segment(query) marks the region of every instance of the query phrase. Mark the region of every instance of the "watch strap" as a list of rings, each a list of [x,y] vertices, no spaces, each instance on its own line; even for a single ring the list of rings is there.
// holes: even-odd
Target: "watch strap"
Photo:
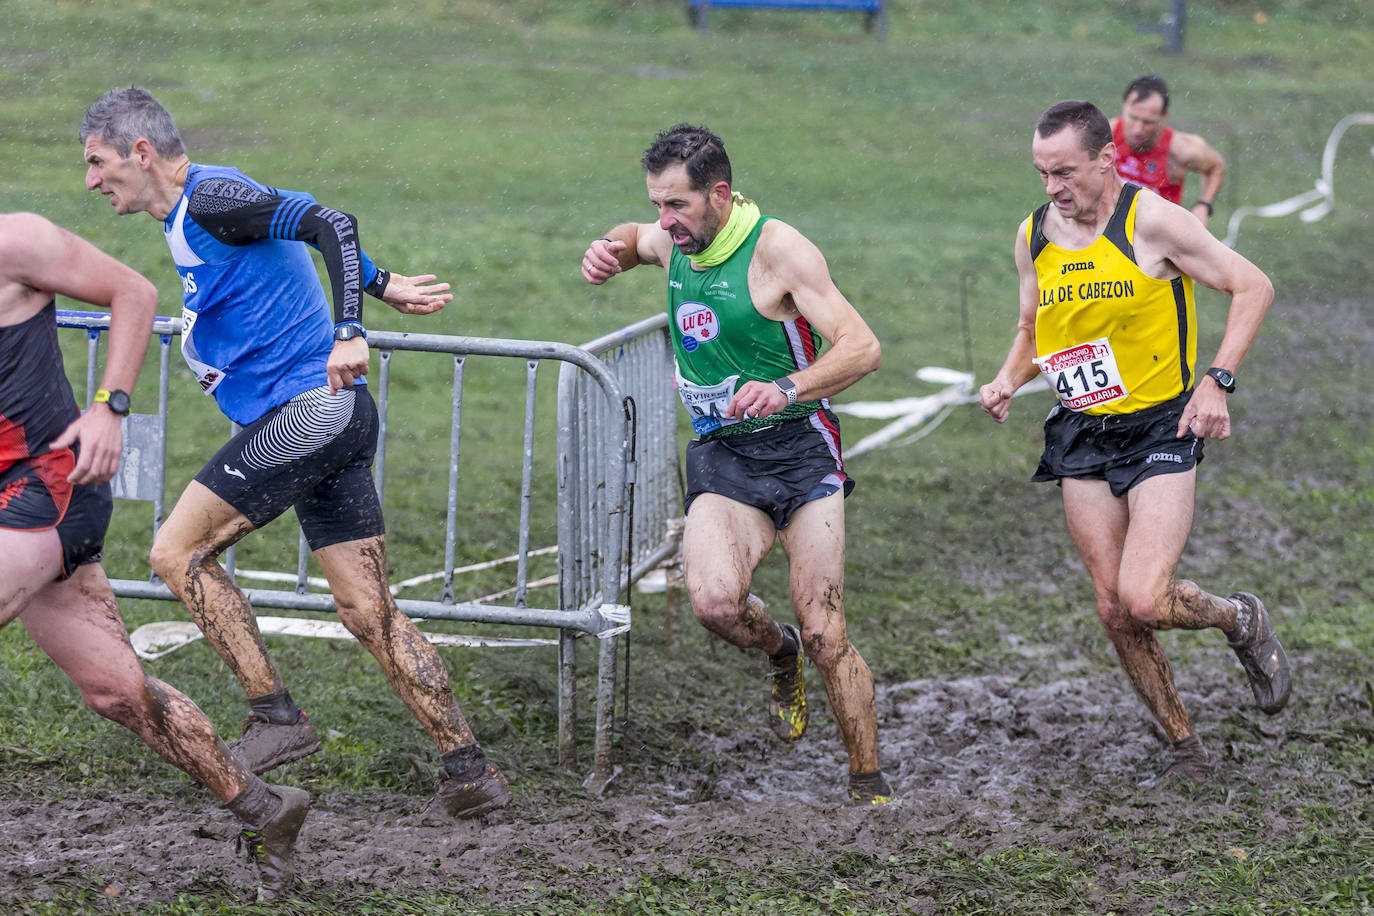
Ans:
[[[786,396],[788,406],[794,405],[797,401],[798,394],[796,384],[788,377],[785,376],[774,381],[775,386]]]
[[[1211,367],[1206,370],[1205,374],[1213,378],[1217,385],[1229,394],[1234,392],[1236,385],[1234,373],[1228,370],[1217,367]]]
[[[119,389],[109,390],[101,388],[96,390],[93,399],[93,403],[105,403],[112,413],[121,416],[127,416],[131,408],[131,399],[127,392]]]
[[[345,321],[335,324],[334,329],[334,338],[336,341],[347,340],[359,337],[366,339],[367,335],[365,327],[360,322],[354,321]]]

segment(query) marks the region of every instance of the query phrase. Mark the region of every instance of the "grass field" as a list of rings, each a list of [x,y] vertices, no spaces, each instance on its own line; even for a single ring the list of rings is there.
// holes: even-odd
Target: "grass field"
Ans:
[[[1162,798],[1133,789],[1162,750],[1102,635],[1052,487],[1030,486],[1046,397],[1019,399],[1005,428],[964,407],[927,439],[855,458],[848,521],[850,631],[879,679],[882,754],[905,799],[885,812],[837,811],[842,758],[824,712],[805,747],[781,752],[764,741],[758,664],[685,621],[683,651],[665,651],[661,601],[636,597],[631,715],[620,744],[622,774],[602,800],[556,769],[554,663],[550,653],[446,650],[461,705],[518,793],[511,815],[428,842],[451,852],[369,871],[361,847],[315,842],[300,913],[1374,913],[1374,601],[1370,294],[1367,239],[1374,228],[1374,128],[1353,128],[1336,161],[1337,208],[1322,221],[1248,219],[1237,246],[1274,279],[1278,297],[1232,401],[1237,435],[1207,447],[1194,534],[1180,571],[1215,592],[1244,588],[1265,597],[1300,673],[1292,707],[1272,721],[1252,710],[1238,667],[1216,634],[1164,634],[1199,734],[1227,760],[1218,784]],[[1028,155],[1034,119],[1057,99],[1089,97],[1111,113],[1131,77],[1158,70],[1174,88],[1173,124],[1205,135],[1231,162],[1212,228],[1220,234],[1235,207],[1274,203],[1313,187],[1327,133],[1344,114],[1374,109],[1374,8],[1354,0],[1194,0],[1185,55],[1167,58],[1135,25],[1159,19],[1164,0],[894,1],[886,41],[869,38],[856,15],[715,11],[709,37],[692,32],[677,0],[402,0],[379,9],[361,0],[267,2],[7,0],[0,55],[0,210],[35,210],[97,242],[159,284],[162,315],[178,312],[181,290],[156,223],[118,217],[83,188],[78,126],[86,106],[112,85],[148,86],[174,113],[195,161],[223,163],[359,215],[364,246],[381,265],[453,281],[457,300],[431,319],[399,319],[371,303],[368,324],[389,329],[582,342],[662,308],[662,277],[645,270],[592,290],[576,273],[584,246],[620,220],[652,218],[637,160],[656,130],[682,120],[705,122],[726,139],[740,190],[809,235],[884,345],[884,366],[843,397],[881,400],[925,392],[917,367],[966,365],[959,282],[967,282],[972,367],[981,383],[998,368],[1015,320],[1014,228],[1044,197]],[[114,801],[154,821],[194,811],[221,834],[226,821],[182,775],[90,711],[18,626],[0,632],[0,813],[13,824]],[[433,749],[356,646],[274,641],[273,652],[299,700],[332,732],[323,752],[276,777],[311,789],[341,834],[412,843],[418,829],[386,813],[417,808],[432,788]],[[35,866],[18,832],[0,841],[0,910],[49,914],[275,912],[246,905],[227,842],[208,845],[203,868],[164,875],[109,865],[129,822],[69,818],[60,830],[95,841],[91,857]],[[393,415],[404,418],[404,444],[389,456],[388,524],[395,577],[437,568],[450,365],[419,361],[395,368]],[[465,408],[462,562],[500,556],[514,547],[510,369],[473,363]],[[199,701],[226,736],[237,732],[244,704],[228,669],[201,643],[148,665]],[[175,369],[171,498],[225,436],[227,424]],[[107,554],[111,574],[138,577],[146,567],[147,506],[119,504]],[[240,565],[295,568],[295,528],[279,522],[241,547]],[[1201,292],[1203,365],[1221,337],[1226,301]],[[783,608],[786,568],[771,556],[754,590]],[[185,615],[177,605],[124,602],[129,625]],[[878,424],[845,419],[847,442]],[[148,405],[151,362],[136,396]],[[546,512],[535,536],[553,537]]]

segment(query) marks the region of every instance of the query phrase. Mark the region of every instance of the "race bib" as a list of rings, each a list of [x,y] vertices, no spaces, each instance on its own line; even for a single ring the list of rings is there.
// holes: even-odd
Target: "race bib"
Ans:
[[[718,384],[710,386],[698,385],[683,378],[680,373],[675,373],[679,396],[690,417],[694,431],[699,434],[706,434],[740,421],[725,415],[735,391],[739,375],[733,375]]]
[[[192,332],[198,314],[184,306],[182,316],[181,348],[184,360],[194,374],[203,393],[211,395],[224,379],[223,371],[200,360],[199,355],[192,340]]]
[[[1129,393],[1124,384],[1113,352],[1107,337],[1094,341],[1073,346],[1034,360],[1065,407],[1074,411],[1081,411],[1117,401],[1127,397]]]

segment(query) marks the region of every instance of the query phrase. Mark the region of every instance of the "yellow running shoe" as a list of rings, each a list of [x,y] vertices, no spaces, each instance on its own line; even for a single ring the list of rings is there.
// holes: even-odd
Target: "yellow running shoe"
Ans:
[[[769,656],[772,697],[769,709],[769,721],[772,728],[781,740],[788,742],[796,741],[803,736],[808,722],[808,715],[803,670],[804,656],[800,631],[794,624],[780,624],[784,639],[784,644],[778,655]]]

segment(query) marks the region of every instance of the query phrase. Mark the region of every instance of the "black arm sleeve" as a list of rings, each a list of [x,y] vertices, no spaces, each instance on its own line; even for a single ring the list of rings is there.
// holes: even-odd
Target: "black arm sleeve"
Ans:
[[[364,257],[359,246],[356,220],[353,216],[321,205],[308,195],[281,192],[271,189],[264,191],[236,179],[212,178],[197,184],[188,204],[187,215],[218,241],[231,246],[242,246],[267,238],[305,242],[320,251],[331,282],[335,322],[361,321],[362,266]]]

